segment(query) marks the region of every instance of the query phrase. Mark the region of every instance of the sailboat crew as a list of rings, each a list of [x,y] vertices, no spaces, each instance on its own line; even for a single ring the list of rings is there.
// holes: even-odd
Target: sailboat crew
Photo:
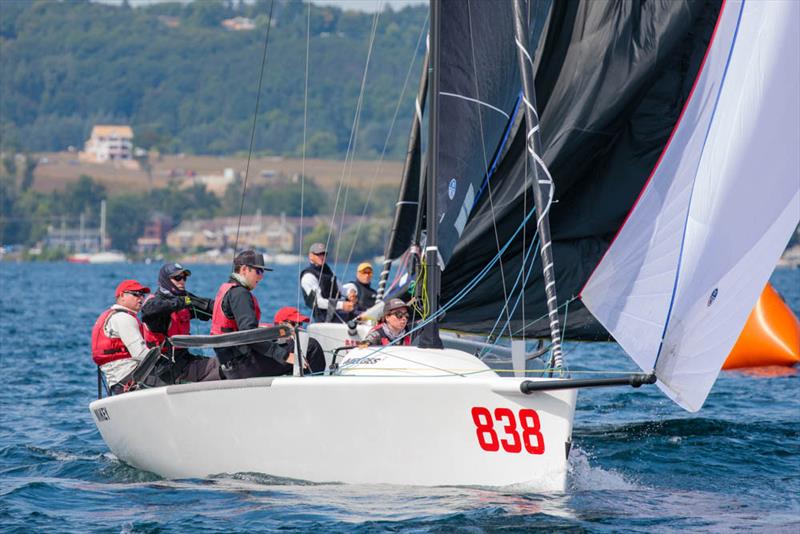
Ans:
[[[150,347],[160,346],[163,354],[168,357],[161,360],[168,363],[154,373],[163,381],[170,384],[175,383],[220,380],[218,359],[194,355],[184,348],[173,348],[167,339],[174,335],[190,335],[190,319],[197,319],[207,321],[211,319],[213,311],[213,300],[198,297],[186,291],[186,284],[191,271],[176,263],[167,263],[160,268],[158,280],[158,289],[145,302],[141,310],[145,339]]]
[[[234,270],[228,282],[222,284],[217,293],[213,307],[211,334],[215,335],[258,328],[261,316],[260,308],[257,298],[251,293],[263,278],[264,272],[273,270],[265,266],[263,256],[250,249],[238,254],[234,259]],[[276,343],[268,341],[258,343],[214,349],[221,364],[221,374],[228,379],[235,379],[262,376],[275,376],[292,373],[295,355]]]
[[[135,280],[123,280],[115,290],[116,303],[100,315],[93,326],[92,335],[92,355],[93,359],[105,376],[107,383],[112,394],[117,394],[127,391],[129,377],[149,351],[143,335],[143,326],[137,316],[146,294],[150,293],[150,289]]]
[[[368,262],[363,262],[358,265],[356,273],[356,280],[349,282],[343,286],[344,293],[349,297],[355,292],[355,306],[353,314],[357,316],[373,306],[375,304],[377,291],[371,285],[373,270],[372,265]]]
[[[342,294],[338,281],[332,270],[326,263],[327,252],[326,247],[323,243],[313,243],[309,249],[309,265],[301,272],[300,283],[304,296],[305,303],[311,310],[311,315],[315,322],[344,322],[348,320],[355,306],[353,301],[347,300],[341,300]]]
[[[383,318],[365,337],[359,346],[385,346],[392,343],[396,345],[410,345],[410,335],[406,333],[410,315],[408,305],[400,299],[392,298],[388,302],[385,308]]]

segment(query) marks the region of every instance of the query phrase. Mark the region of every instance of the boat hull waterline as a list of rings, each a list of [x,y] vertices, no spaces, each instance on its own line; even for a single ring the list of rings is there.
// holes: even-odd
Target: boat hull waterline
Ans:
[[[566,481],[568,452],[577,393],[574,389],[524,395],[518,389],[523,378],[502,378],[490,371],[476,375],[422,376],[382,376],[389,370],[375,369],[359,375],[356,364],[350,376],[321,376],[258,378],[171,386],[138,391],[91,402],[90,410],[104,441],[119,459],[135,467],[168,478],[189,478],[248,472],[315,482],[376,483],[430,486],[441,485],[502,486],[522,483],[541,491],[563,491]],[[437,351],[397,347],[380,352],[408,354],[461,352],[448,349]],[[362,349],[353,355],[359,363],[368,363],[370,349]]]

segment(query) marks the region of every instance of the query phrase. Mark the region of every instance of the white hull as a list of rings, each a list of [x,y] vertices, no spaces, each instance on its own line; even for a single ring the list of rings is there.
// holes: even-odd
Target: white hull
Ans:
[[[523,395],[519,390],[520,378],[500,378],[472,356],[459,351],[392,347],[379,352],[368,349],[355,350],[342,364],[342,375],[263,378],[164,387],[134,392],[93,402],[89,408],[106,443],[121,461],[168,478],[204,477],[222,473],[253,472],[316,482],[375,483],[419,485],[490,485],[528,484],[541,491],[564,490],[567,467],[567,444],[570,440],[577,391],[565,390]],[[439,363],[439,372],[426,365],[415,368],[410,359]],[[440,370],[445,367],[461,372],[461,376]]]
[[[116,263],[123,263],[127,261],[125,255],[119,252],[109,251],[108,252],[88,253],[79,253],[68,257],[68,261],[72,263],[105,264]]]

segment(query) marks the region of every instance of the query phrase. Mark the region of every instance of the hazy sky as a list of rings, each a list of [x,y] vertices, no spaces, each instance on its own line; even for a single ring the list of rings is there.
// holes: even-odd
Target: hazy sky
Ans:
[[[335,5],[343,9],[358,10],[372,12],[386,4],[390,4],[393,8],[398,9],[410,5],[428,4],[428,0],[310,0],[315,4]],[[171,0],[129,0],[129,4],[133,6],[137,6],[157,3]],[[96,2],[111,4],[121,4],[123,0],[92,0]],[[177,0],[185,3],[193,0]]]

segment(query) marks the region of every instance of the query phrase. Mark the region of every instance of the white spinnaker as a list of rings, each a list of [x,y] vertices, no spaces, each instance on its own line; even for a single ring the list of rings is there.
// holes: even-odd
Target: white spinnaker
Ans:
[[[800,1],[736,2],[729,0],[725,5],[702,72],[677,129],[643,195],[582,293],[583,302],[643,370],[655,369],[659,387],[683,408],[694,412],[701,407],[800,217],[800,42],[796,25],[800,17]]]

